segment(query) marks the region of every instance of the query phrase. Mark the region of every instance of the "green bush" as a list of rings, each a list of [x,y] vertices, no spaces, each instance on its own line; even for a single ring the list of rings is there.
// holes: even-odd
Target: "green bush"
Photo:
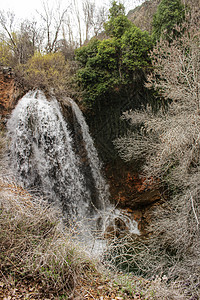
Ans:
[[[153,18],[153,35],[156,40],[157,40],[162,36],[163,36],[168,39],[171,39],[171,33],[173,33],[173,37],[180,33],[175,29],[175,25],[179,25],[183,22],[185,15],[185,10],[184,6],[181,2],[181,0],[162,0],[159,5],[157,9],[157,11]]]
[[[131,98],[138,83],[136,78],[140,77],[141,81],[144,80],[146,70],[150,65],[149,53],[153,45],[151,37],[147,32],[143,32],[129,21],[125,15],[120,3],[118,6],[114,1],[113,6],[110,10],[111,14],[109,20],[105,25],[107,34],[110,34],[110,38],[101,41],[93,38],[87,45],[76,50],[76,59],[79,63],[80,67],[76,75],[76,79],[79,86],[83,91],[83,100],[87,105],[92,106],[97,101],[103,99],[118,98],[122,97],[131,99]]]

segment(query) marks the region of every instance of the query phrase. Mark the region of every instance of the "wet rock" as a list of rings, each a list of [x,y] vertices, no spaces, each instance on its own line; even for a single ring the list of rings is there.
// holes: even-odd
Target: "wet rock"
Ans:
[[[145,178],[140,177],[138,172],[136,171],[134,167],[127,165],[123,162],[119,163],[114,167],[111,165],[107,165],[105,170],[110,186],[111,198],[118,207],[127,209],[128,208],[134,211],[139,209],[140,210],[149,206],[161,200],[161,192],[159,182],[152,179],[151,182],[146,182]]]
[[[154,188],[152,185],[151,189],[138,193],[133,194],[132,199],[128,199],[122,203],[126,207],[128,207],[134,210],[135,209],[143,208],[151,205],[161,200],[161,193],[158,187],[155,186]]]
[[[113,222],[107,226],[105,232],[104,231],[104,236],[107,240],[108,239],[116,237],[120,237],[128,232],[129,229],[126,224],[121,218],[117,217],[113,220]]]

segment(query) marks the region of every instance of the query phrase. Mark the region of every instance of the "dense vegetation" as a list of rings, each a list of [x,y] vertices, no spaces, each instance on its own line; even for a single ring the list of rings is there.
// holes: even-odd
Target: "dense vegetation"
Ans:
[[[76,58],[80,64],[80,69],[77,73],[78,82],[80,86],[84,91],[84,99],[87,104],[91,104],[99,99],[118,97],[122,96],[131,99],[135,88],[135,82],[134,78],[138,76],[143,77],[146,70],[150,65],[150,60],[148,54],[152,47],[152,42],[151,37],[147,32],[143,32],[128,20],[124,12],[124,7],[120,4],[113,2],[113,6],[110,10],[109,20],[104,25],[105,33],[110,37],[101,41],[97,39],[92,39],[87,45],[76,50]]]
[[[53,92],[61,94],[67,91],[71,91],[70,84],[72,85],[71,79],[70,77],[72,72],[71,70],[72,66],[70,61],[65,61],[64,55],[60,52],[53,53],[43,54],[39,52],[35,52],[33,56],[24,64],[17,65],[15,68],[15,73],[18,79],[18,83],[26,90],[38,88],[43,90],[47,92],[53,91]]]
[[[173,40],[179,32],[175,27],[183,22],[185,15],[185,8],[181,1],[182,0],[162,0],[159,5],[156,13],[153,17],[153,35],[154,39],[158,39],[162,36],[167,39],[171,39]]]
[[[139,274],[148,278],[156,277],[165,282],[169,286],[174,286],[180,290],[177,299],[199,299],[200,295],[199,243],[200,239],[199,222],[200,191],[199,186],[200,172],[199,168],[200,164],[199,156],[200,150],[199,134],[200,120],[199,114],[200,106],[200,57],[199,12],[194,1],[190,1],[191,5],[185,9],[184,3],[178,0],[161,0],[153,20],[153,30],[152,34],[142,31],[129,21],[126,16],[123,5],[114,1],[111,6],[107,21],[104,20],[104,39],[100,39],[97,34],[89,41],[74,51],[76,47],[65,40],[57,41],[58,34],[42,46],[41,38],[33,23],[22,24],[19,31],[9,31],[8,21],[12,22],[12,18],[1,13],[0,20],[1,25],[4,30],[0,44],[0,63],[4,66],[12,66],[18,77],[18,82],[26,89],[38,87],[50,92],[52,88],[58,93],[73,94],[87,106],[92,107],[95,102],[113,98],[127,98],[134,102],[133,95],[138,78],[149,89],[154,91],[155,102],[162,100],[166,105],[161,105],[159,110],[155,113],[150,105],[136,111],[125,112],[122,118],[128,121],[133,128],[127,135],[115,140],[115,146],[123,160],[130,162],[134,159],[144,159],[143,174],[147,181],[154,179],[162,189],[167,190],[168,200],[155,210],[153,221],[149,229],[153,234],[144,240],[127,237],[118,243],[111,244],[106,257],[118,254],[121,266],[128,261],[128,268]],[[71,269],[62,256],[61,261],[62,268],[55,275],[44,261],[44,273],[39,275],[43,278],[48,272],[49,280],[53,280],[54,276],[62,276]],[[72,277],[76,276],[77,266],[74,260],[70,257],[74,264]],[[53,232],[57,232],[53,226],[45,220],[47,224]],[[2,220],[8,217],[1,213]],[[38,273],[33,270],[33,276],[38,276]],[[176,299],[176,295],[169,295],[172,299]],[[84,277],[85,259],[82,271]],[[16,250],[21,245],[16,244]],[[35,258],[40,262],[40,256]],[[54,259],[52,255],[47,259]],[[24,258],[28,261],[28,256]]]

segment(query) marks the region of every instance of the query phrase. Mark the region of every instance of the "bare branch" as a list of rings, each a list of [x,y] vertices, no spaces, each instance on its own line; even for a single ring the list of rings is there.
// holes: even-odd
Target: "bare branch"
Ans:
[[[38,12],[38,13],[45,24],[47,41],[46,49],[47,53],[55,52],[56,50],[56,44],[58,40],[60,31],[64,22],[66,14],[68,11],[70,6],[69,4],[67,8],[61,8],[61,4],[59,1],[55,9],[52,5],[50,8],[47,0],[43,2],[43,11],[42,13]]]
[[[197,215],[195,211],[193,198],[191,194],[190,200],[191,198],[191,203],[193,211],[197,224],[197,228],[198,230],[199,223]]]

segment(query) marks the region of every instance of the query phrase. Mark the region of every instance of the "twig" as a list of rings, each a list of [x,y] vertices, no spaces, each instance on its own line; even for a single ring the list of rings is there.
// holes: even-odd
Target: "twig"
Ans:
[[[199,223],[197,215],[195,211],[193,198],[190,192],[190,197],[193,211],[195,218],[197,222],[197,228],[198,230]]]

